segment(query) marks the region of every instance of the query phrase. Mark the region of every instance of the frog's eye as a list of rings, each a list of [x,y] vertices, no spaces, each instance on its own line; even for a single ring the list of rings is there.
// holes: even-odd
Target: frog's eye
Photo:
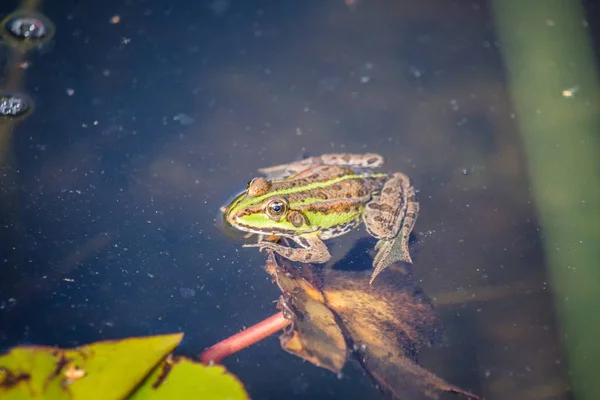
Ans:
[[[288,211],[288,206],[286,202],[282,199],[272,199],[267,203],[265,211],[268,217],[274,220],[278,220]]]

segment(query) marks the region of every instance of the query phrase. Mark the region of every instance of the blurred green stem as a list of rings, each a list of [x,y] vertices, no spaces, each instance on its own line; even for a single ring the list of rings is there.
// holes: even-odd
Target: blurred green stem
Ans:
[[[495,0],[493,4],[496,22],[508,75],[513,103],[526,152],[532,190],[539,215],[545,252],[564,340],[575,398],[583,400],[600,400],[600,315],[600,101],[600,95],[596,67],[584,11],[579,1],[567,0],[526,1],[520,0]]]

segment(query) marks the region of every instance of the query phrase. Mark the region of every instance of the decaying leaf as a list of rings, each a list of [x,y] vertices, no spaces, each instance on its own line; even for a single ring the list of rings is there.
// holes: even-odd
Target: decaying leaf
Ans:
[[[281,338],[283,348],[317,365],[339,373],[345,362],[347,353],[354,357],[382,391],[398,399],[425,400],[438,399],[443,392],[454,393],[473,399],[479,398],[448,383],[418,365],[417,356],[421,348],[438,344],[442,339],[442,327],[429,298],[413,284],[410,272],[398,263],[384,270],[374,284],[370,285],[367,273],[332,270],[325,270],[321,276],[315,276],[312,266],[297,267],[288,260],[270,253],[267,269],[283,292],[279,304],[291,317],[293,324]]]
[[[442,327],[430,301],[420,289],[414,285],[405,269],[397,264],[387,268],[373,285],[369,285],[369,278],[358,272],[331,271],[327,274],[322,290],[328,307],[340,317],[354,350],[354,356],[371,377],[375,380],[382,390],[398,398],[416,400],[437,399],[444,391],[463,395],[468,398],[476,399],[478,397],[446,382],[418,365],[416,356],[422,347],[435,345],[442,342]]]
[[[301,276],[278,271],[271,252],[269,257],[270,261],[268,265],[273,269],[268,271],[274,278],[283,293],[280,299],[279,306],[288,315],[293,316],[293,327],[287,330],[280,338],[282,347],[287,351],[309,361],[318,366],[324,367],[336,373],[340,372],[345,363],[347,351],[346,342],[333,313],[325,304],[325,300],[321,292]]]

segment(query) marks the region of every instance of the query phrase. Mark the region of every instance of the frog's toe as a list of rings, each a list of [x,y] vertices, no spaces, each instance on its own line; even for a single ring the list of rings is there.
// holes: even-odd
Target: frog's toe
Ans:
[[[247,247],[258,247],[260,252],[261,252],[266,249],[275,250],[276,245],[275,247],[272,243],[266,242],[261,242]]]

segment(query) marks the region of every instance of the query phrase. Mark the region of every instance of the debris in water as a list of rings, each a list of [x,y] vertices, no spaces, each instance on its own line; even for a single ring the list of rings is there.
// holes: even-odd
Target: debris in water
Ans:
[[[195,119],[183,113],[179,113],[173,117],[174,120],[179,121],[182,125],[187,126],[193,124],[195,121]]]

